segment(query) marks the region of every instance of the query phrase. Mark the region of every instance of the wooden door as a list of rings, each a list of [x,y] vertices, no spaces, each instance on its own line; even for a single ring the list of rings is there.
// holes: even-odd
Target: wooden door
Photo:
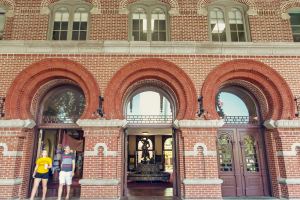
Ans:
[[[237,128],[222,128],[218,131],[217,138],[217,148],[219,171],[219,178],[223,180],[223,183],[221,187],[222,191],[222,196],[268,196],[269,192],[264,153],[264,148],[261,135],[261,132],[259,128],[250,129],[244,128],[245,129]]]

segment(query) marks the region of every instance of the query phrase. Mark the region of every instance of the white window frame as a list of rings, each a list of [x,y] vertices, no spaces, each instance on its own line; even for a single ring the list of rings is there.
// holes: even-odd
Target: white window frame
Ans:
[[[288,15],[289,14],[293,12],[294,13],[298,13],[300,16],[300,7],[294,7],[287,10]],[[290,22],[291,30],[292,34],[292,38],[293,36],[294,35],[292,31],[292,26]],[[294,39],[295,38],[293,38],[293,42],[295,42]],[[300,21],[299,24],[300,26]]]
[[[5,5],[1,4],[0,5],[0,15],[4,15],[4,24],[5,25],[6,18],[5,14],[9,9],[9,7]],[[6,27],[4,26],[3,31],[3,32],[0,32],[0,40],[2,40],[3,36],[4,28]]]
[[[168,13],[171,8],[170,5],[165,3],[153,0],[143,0],[145,1],[134,2],[136,3],[129,4],[128,9],[130,12],[129,11],[128,24],[128,40],[131,41],[135,41],[133,40],[132,39],[132,31],[133,25],[132,21],[133,15],[134,10],[138,8],[142,8],[146,11],[147,15],[147,41],[152,41],[151,35],[151,14],[154,9],[159,8],[163,10],[165,14],[166,37],[166,41],[170,41],[170,22],[169,13]]]
[[[207,5],[206,6],[206,10],[208,11],[207,20],[208,18],[208,22],[209,40],[212,42],[219,42],[217,41],[212,41],[212,34],[210,18],[210,10],[211,12],[213,8],[217,8],[221,10],[223,12],[224,16],[225,23],[226,37],[226,42],[231,42],[230,28],[229,24],[228,13],[230,10],[230,9],[235,8],[240,9],[238,10],[242,12],[243,20],[243,22],[245,34],[246,41],[244,42],[251,42],[250,32],[248,18],[248,14],[245,12],[247,12],[249,8],[245,5],[237,2],[225,1],[220,2],[218,1],[219,2],[214,2]]]
[[[57,40],[60,41],[68,41],[72,40],[73,23],[74,17],[74,13],[76,10],[77,9],[81,7],[86,8],[88,13],[87,30],[86,40],[89,40],[90,29],[90,25],[91,17],[90,11],[93,7],[93,5],[87,2],[86,2],[79,0],[64,0],[57,2],[50,5],[49,8],[51,10],[49,18],[48,32],[47,39],[52,41],[53,35],[54,22],[55,14],[56,10],[62,7],[64,7],[68,9],[69,13],[68,31],[67,36],[67,40]]]

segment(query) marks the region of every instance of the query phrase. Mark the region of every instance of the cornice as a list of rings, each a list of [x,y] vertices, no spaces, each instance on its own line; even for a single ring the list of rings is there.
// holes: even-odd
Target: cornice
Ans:
[[[264,122],[264,126],[268,129],[281,128],[300,128],[300,120],[278,120],[276,121],[272,120],[268,120]]]
[[[18,119],[13,119],[15,120],[0,120],[0,127],[5,128],[26,128],[30,129],[34,127],[36,125],[35,121],[31,120],[33,119],[22,120]]]
[[[14,185],[21,184],[22,180],[23,179],[0,179],[0,185]]]
[[[182,181],[181,179],[182,183],[186,185],[187,184],[219,184],[223,183],[223,180],[221,179],[182,179]]]
[[[181,121],[175,120],[173,124],[174,127],[179,128],[219,128],[223,126],[224,125],[224,121],[222,120],[179,120]]]
[[[83,179],[79,180],[79,184],[84,185],[118,185],[120,183],[120,179],[118,178],[116,179]]]
[[[126,120],[106,120],[86,119],[82,119],[84,120],[79,119],[76,123],[81,127],[119,127],[126,128],[126,127],[128,123]]]
[[[285,178],[278,178],[277,181],[282,184],[300,184],[300,178],[289,179]]]
[[[47,41],[10,41],[2,40],[0,43],[0,53],[9,54],[86,54],[137,54],[144,55],[142,54],[160,55],[164,54],[169,55],[255,55],[259,56],[266,55],[277,55],[279,56],[290,55],[300,56],[300,46],[297,44],[292,42],[288,43],[281,42],[275,43],[259,43],[247,42],[243,43],[223,42],[214,42],[174,41],[156,42],[118,41]]]

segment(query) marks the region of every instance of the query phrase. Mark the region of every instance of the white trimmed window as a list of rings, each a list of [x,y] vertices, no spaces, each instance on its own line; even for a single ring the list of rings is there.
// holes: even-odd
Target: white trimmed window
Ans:
[[[49,7],[51,11],[51,19],[49,25],[48,40],[73,40],[77,41],[82,40],[89,40],[90,12],[92,8],[92,4],[78,0],[65,0],[53,4]]]
[[[161,2],[150,0],[145,0],[145,1],[133,3],[128,6],[130,12],[129,21],[129,27],[128,36],[130,41],[169,41],[170,39],[169,16],[168,12],[170,9],[169,5]]]
[[[290,9],[289,10],[290,20],[292,32],[294,42],[300,42],[300,8],[298,7]]]
[[[9,9],[7,6],[3,5],[0,4],[0,40],[2,40],[3,36],[4,29],[6,17],[5,14]]]
[[[246,5],[234,2],[215,2],[210,4],[205,7],[208,11],[208,15],[209,31],[210,41],[217,42],[250,42],[250,36],[248,22],[248,18],[246,12],[249,9]]]

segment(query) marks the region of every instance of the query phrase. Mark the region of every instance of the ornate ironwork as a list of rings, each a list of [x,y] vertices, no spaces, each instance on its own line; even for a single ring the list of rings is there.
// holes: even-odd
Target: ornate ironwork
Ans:
[[[225,116],[221,118],[226,122],[224,123],[231,124],[258,124],[258,122],[257,118],[254,118],[250,116]]]
[[[247,172],[258,172],[259,170],[259,166],[257,154],[257,150],[255,144],[255,139],[252,135],[248,135],[244,138],[245,150],[245,154],[246,164]]]
[[[126,120],[130,123],[147,124],[164,123],[172,123],[173,121],[172,115],[127,115]]]
[[[298,105],[297,100],[300,99],[300,96],[299,98],[295,97],[294,99],[296,106],[297,109],[297,113],[295,113],[295,117],[298,117],[299,116],[300,102]]]
[[[218,139],[219,153],[220,171],[223,172],[233,171],[232,158],[232,150],[230,144],[231,143],[230,138],[226,135],[221,135]]]
[[[71,123],[76,123],[76,122],[80,117],[81,116],[77,116],[73,115],[75,116],[67,116],[69,117],[65,116],[43,116],[42,119],[42,123],[54,124],[61,123],[65,124],[68,123],[68,124]]]
[[[97,110],[97,114],[98,112],[99,116],[104,117],[102,116],[106,113],[103,112],[103,105],[104,97],[101,97],[101,94],[99,97],[99,108]]]
[[[0,116],[3,117],[6,115],[3,113],[3,109],[5,102],[5,97],[2,97],[2,102],[0,106]],[[0,98],[1,98],[1,97],[0,96]]]
[[[203,107],[203,96],[202,96],[198,98],[199,108],[198,112],[196,113],[198,113],[198,117],[202,117],[200,116],[204,113],[205,109]]]

